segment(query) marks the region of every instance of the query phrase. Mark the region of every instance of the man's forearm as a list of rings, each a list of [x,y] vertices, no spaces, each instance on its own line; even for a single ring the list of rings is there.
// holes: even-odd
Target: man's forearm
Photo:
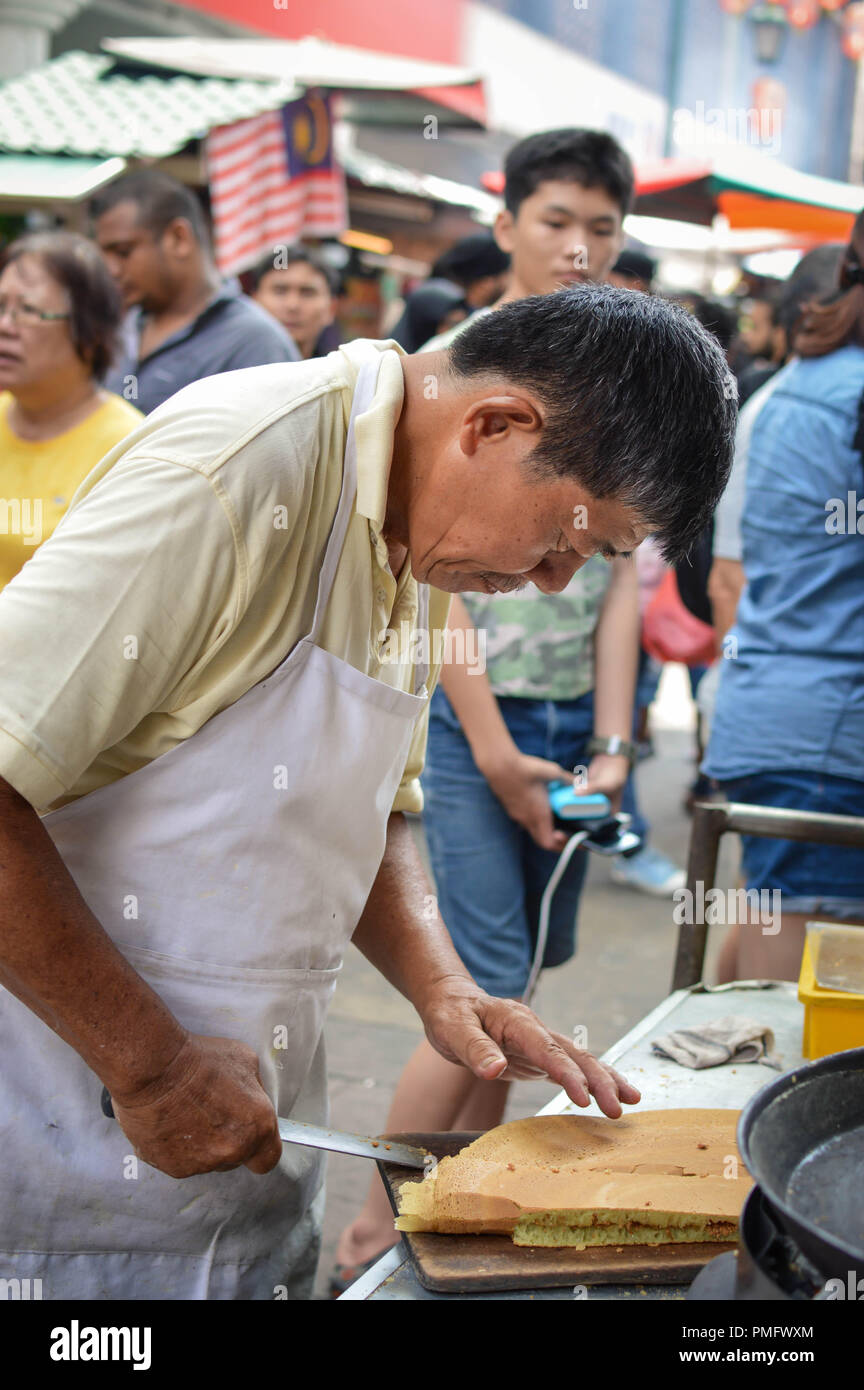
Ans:
[[[34,809],[0,778],[0,982],[76,1050],[110,1090],[120,1096],[132,1094],[160,1075],[182,1048],[187,1034],[165,1005],[121,955],[85,903]]]
[[[722,653],[724,637],[735,624],[737,607],[746,582],[742,562],[715,556],[709,575],[707,589],[712,608],[713,621],[717,642],[718,651]]]
[[[466,980],[471,979],[456,951],[437,908],[437,903],[407,822],[400,812],[389,817],[385,854],[353,938],[354,943],[366,957],[414,1006],[422,1018],[425,997],[436,982],[447,976],[457,975]]]
[[[618,558],[613,563],[615,570],[598,622],[595,635],[595,700],[594,733],[600,737],[619,736],[626,739],[631,737],[634,696],[638,664],[639,638],[638,586],[635,561]]]

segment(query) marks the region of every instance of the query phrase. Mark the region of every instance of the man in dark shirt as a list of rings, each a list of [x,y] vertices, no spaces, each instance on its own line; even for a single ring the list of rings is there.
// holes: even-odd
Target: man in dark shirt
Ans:
[[[105,382],[106,388],[122,395],[146,414],[183,387],[206,376],[241,368],[299,359],[299,352],[289,334],[259,307],[222,282],[212,258],[204,213],[194,193],[160,171],[141,169],[112,182],[91,204],[96,239],[128,309],[122,349]]]

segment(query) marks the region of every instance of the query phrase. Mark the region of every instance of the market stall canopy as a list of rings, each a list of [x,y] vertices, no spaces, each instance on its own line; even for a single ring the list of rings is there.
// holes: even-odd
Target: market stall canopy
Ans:
[[[637,166],[635,212],[640,215],[710,226],[718,214],[724,216],[733,230],[768,229],[788,233],[808,242],[847,240],[855,217],[864,205],[864,187],[800,172],[767,156],[744,150],[726,150],[702,157],[676,157],[643,162]],[[489,191],[498,192],[503,188],[503,174],[484,175],[483,182]]]
[[[302,89],[319,88],[350,94],[352,102],[345,114],[354,120],[391,121],[414,117],[421,124],[432,103],[436,117],[445,123],[476,127],[485,125],[485,105],[480,74],[459,67],[350,47],[309,36],[296,41],[269,39],[137,38],[105,40],[102,47],[129,63],[203,77],[287,81]]]
[[[222,78],[199,78],[162,72],[157,76],[140,73],[133,77],[118,68],[115,58],[108,55],[71,52],[0,86],[0,151],[5,154],[16,153],[161,159],[204,136],[212,126],[248,117],[278,107],[302,94],[290,81],[231,80]]]
[[[78,203],[124,171],[127,162],[121,158],[90,159],[21,155],[0,156],[0,197],[5,203],[19,205],[26,209],[35,206],[58,203]]]
[[[854,219],[864,205],[864,188],[798,171],[771,158],[747,151],[725,151],[703,159],[666,159],[638,166],[636,211],[642,215],[668,216],[708,225],[719,212],[733,229],[771,228],[801,235],[812,241],[847,241]]]
[[[276,110],[303,93],[288,79],[208,78],[127,64],[113,55],[70,52],[0,86],[0,201],[17,206],[80,201],[122,171],[127,160],[162,160],[199,143],[214,126]],[[467,208],[482,221],[492,221],[498,201],[478,187],[408,168],[357,147],[354,123],[339,122],[336,129],[337,155],[347,175],[367,187]]]

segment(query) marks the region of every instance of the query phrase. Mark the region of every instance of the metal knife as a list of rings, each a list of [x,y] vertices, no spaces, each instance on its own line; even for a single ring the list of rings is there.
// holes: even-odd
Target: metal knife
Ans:
[[[312,1147],[423,1169],[431,1165],[433,1156],[425,1151],[406,1144],[342,1132],[278,1116],[278,1131],[283,1142],[296,1143]],[[108,1089],[103,1086],[101,1096],[101,1108],[106,1117],[114,1118],[113,1107]]]
[[[307,1123],[279,1117],[278,1126],[280,1136],[284,1142],[297,1143],[327,1150],[423,1169],[431,1164],[432,1156],[425,1151],[403,1143],[353,1134],[316,1126]]]

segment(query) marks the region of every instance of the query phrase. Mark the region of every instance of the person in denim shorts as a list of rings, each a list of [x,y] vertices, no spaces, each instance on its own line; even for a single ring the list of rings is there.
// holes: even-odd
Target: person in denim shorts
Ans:
[[[864,214],[860,214],[840,272],[841,295],[823,305],[806,307],[792,342],[799,359],[789,364],[753,422],[742,520],[743,566],[747,581],[727,644],[732,658],[724,661],[704,771],[717,780],[730,800],[757,805],[864,817]],[[864,925],[864,856],[857,849],[742,836],[743,869],[748,889],[780,891],[780,931],[755,922],[733,926],[720,961],[721,978],[798,978],[806,921],[825,917]]]

